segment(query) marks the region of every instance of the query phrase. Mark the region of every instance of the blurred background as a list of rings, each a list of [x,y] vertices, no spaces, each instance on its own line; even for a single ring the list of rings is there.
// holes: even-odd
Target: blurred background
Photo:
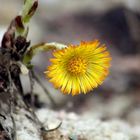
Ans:
[[[112,61],[109,75],[103,84],[97,89],[86,95],[81,95],[72,97],[71,95],[63,95],[50,84],[45,78],[43,73],[45,70],[48,64],[49,53],[43,53],[38,55],[34,58],[32,63],[34,64],[36,73],[42,80],[43,84],[50,92],[56,102],[58,107],[57,109],[65,110],[69,112],[75,112],[84,115],[88,115],[103,120],[108,120],[116,118],[124,120],[133,125],[140,125],[140,0],[39,0],[39,7],[35,15],[32,19],[30,25],[30,31],[28,39],[32,41],[32,45],[41,42],[58,42],[66,44],[72,43],[73,44],[77,44],[82,40],[86,41],[98,39],[103,43],[105,43],[112,56]],[[23,0],[0,0],[0,41],[3,34],[6,30],[10,22],[19,12],[22,6]],[[48,99],[41,88],[41,87],[36,84],[34,91],[38,94],[41,101],[46,104],[50,104]],[[24,76],[22,81],[26,93],[30,90],[28,78]]]

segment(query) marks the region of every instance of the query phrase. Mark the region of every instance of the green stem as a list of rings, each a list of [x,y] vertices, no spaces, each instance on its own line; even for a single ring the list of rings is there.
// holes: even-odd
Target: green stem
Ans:
[[[34,14],[37,8],[38,4],[38,0],[25,0],[24,3],[21,13],[21,15],[20,15],[15,18],[16,24],[16,33],[17,37],[19,35],[26,37],[28,33],[28,29],[29,29],[28,25],[30,21],[30,20]]]
[[[25,0],[22,12],[22,21],[25,23],[29,23],[29,21],[33,15],[36,10],[38,2],[37,0]]]
[[[63,49],[67,47],[66,45],[55,42],[51,42],[53,43],[42,43],[35,45],[29,48],[31,49],[27,50],[27,53],[24,55],[23,62],[26,66],[30,63],[32,59],[37,53],[42,52],[46,52],[50,50],[59,49]]]

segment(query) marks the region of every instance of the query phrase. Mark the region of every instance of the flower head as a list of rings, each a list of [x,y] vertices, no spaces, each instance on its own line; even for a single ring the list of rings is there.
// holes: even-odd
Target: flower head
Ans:
[[[50,78],[50,82],[52,82],[56,88],[60,88],[61,91],[65,94],[69,94],[76,95],[82,93],[86,94],[88,92],[95,88],[99,85],[101,85],[106,76],[108,75],[110,63],[111,58],[109,53],[106,49],[106,45],[100,45],[100,41],[94,40],[96,41],[88,42],[81,42],[80,45],[69,45],[68,47],[61,50],[55,50],[53,53],[54,58],[50,59],[51,64],[45,72],[46,76]]]

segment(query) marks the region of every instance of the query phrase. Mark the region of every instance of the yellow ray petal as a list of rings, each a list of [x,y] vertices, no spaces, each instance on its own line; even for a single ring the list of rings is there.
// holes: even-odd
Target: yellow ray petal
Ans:
[[[110,55],[105,45],[100,45],[100,41],[94,41],[92,42],[83,42],[79,45],[74,46],[70,45],[66,48],[57,51],[57,50],[52,53],[54,57],[50,59],[51,65],[45,73],[50,79],[51,82],[65,94],[69,94],[76,95],[83,93],[85,94],[95,88],[102,83],[105,78],[108,74],[109,72],[108,68],[110,67],[110,63],[111,59]]]

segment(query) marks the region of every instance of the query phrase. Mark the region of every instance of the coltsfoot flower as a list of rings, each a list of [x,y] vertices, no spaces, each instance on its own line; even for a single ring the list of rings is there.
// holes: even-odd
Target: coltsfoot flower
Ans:
[[[53,53],[53,58],[50,59],[51,64],[47,69],[45,72],[46,77],[49,77],[51,83],[52,82],[56,88],[60,88],[61,91],[65,94],[69,94],[76,95],[82,93],[86,94],[88,92],[95,88],[99,85],[101,85],[104,80],[108,74],[109,73],[109,69],[111,58],[109,53],[106,49],[106,45],[100,45],[100,41],[94,40],[96,41],[88,42],[81,42],[80,45],[70,45],[66,48],[59,50],[55,50]]]

